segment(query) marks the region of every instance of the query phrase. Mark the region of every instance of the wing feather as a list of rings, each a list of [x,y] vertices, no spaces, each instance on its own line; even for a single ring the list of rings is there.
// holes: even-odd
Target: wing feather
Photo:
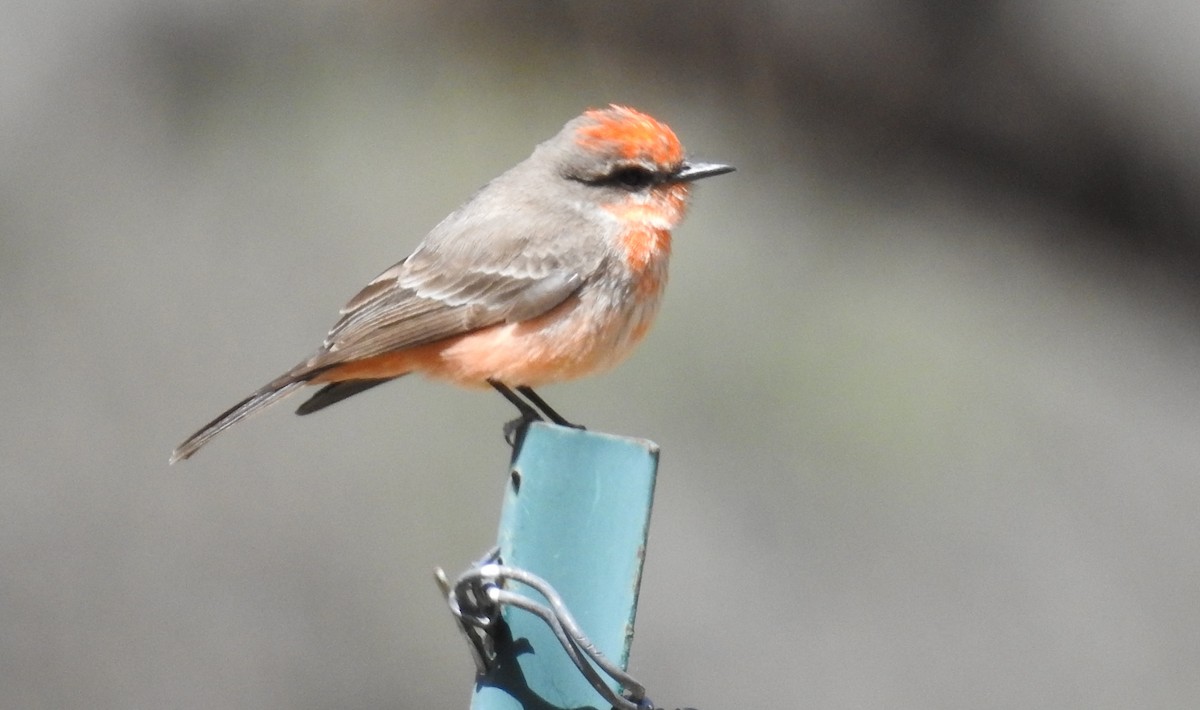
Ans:
[[[476,218],[460,218],[456,212],[435,229],[412,255],[377,276],[341,309],[341,317],[332,327],[319,352],[307,361],[303,369],[310,371],[441,340],[504,322],[515,322],[537,317],[565,301],[599,270],[605,255],[600,241],[590,249],[579,247],[578,240],[553,238],[532,248],[530,215],[518,213],[491,219],[477,238],[463,240],[461,230],[482,228]],[[540,225],[534,219],[532,233]]]

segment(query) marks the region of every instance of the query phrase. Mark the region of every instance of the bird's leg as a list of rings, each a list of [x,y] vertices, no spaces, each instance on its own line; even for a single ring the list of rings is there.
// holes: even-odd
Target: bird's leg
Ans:
[[[529,423],[543,420],[536,410],[505,385],[495,380],[490,379],[486,381],[520,411],[520,417],[505,423],[503,429],[504,439],[510,446],[515,447],[519,441],[523,438],[524,432]]]
[[[517,391],[536,407],[554,423],[563,426],[583,430],[585,427],[570,422],[560,415],[542,398],[529,386],[517,386]]]
[[[522,419],[528,421],[542,421],[543,417],[539,414],[535,408],[523,400],[507,386],[493,379],[488,379],[487,382],[498,392],[519,410]]]

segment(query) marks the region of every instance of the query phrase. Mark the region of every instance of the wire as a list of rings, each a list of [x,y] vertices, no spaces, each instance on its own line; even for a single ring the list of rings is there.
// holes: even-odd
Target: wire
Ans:
[[[451,584],[441,569],[437,570],[437,576],[450,608],[467,638],[478,673],[485,676],[495,660],[494,630],[502,620],[501,611],[505,605],[532,613],[548,625],[567,655],[591,686],[615,708],[622,710],[654,710],[654,705],[646,696],[645,687],[625,671],[606,657],[585,635],[557,591],[547,581],[523,569],[502,565],[497,547],[493,549]],[[500,585],[510,579],[536,591],[547,600],[548,606],[522,594],[506,590]],[[597,667],[625,690],[623,694],[615,692],[597,671]]]

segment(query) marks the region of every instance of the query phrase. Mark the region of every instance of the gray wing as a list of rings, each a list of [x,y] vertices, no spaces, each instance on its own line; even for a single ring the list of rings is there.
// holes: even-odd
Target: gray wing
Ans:
[[[457,213],[438,226],[414,254],[380,274],[346,304],[319,352],[306,363],[306,369],[316,369],[434,342],[499,323],[524,321],[548,312],[571,296],[600,266],[604,257],[603,248],[581,248],[576,239],[557,237],[535,243],[529,237],[539,225],[525,223],[526,230],[505,229],[515,217],[480,224],[478,219],[461,219]],[[463,239],[462,230],[474,229],[473,238]]]

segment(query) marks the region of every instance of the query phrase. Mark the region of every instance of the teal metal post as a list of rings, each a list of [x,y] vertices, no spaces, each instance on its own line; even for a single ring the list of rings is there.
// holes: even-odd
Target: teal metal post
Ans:
[[[539,423],[530,425],[513,460],[500,522],[498,543],[503,564],[538,574],[557,590],[580,626],[603,654],[623,668],[627,666],[657,468],[658,447],[651,442]],[[511,640],[498,643],[496,663],[487,675],[477,679],[471,710],[550,710],[554,708],[609,708],[573,665],[545,623],[527,611],[506,607],[503,615],[511,631]],[[511,581],[508,588],[545,604],[540,594]]]

